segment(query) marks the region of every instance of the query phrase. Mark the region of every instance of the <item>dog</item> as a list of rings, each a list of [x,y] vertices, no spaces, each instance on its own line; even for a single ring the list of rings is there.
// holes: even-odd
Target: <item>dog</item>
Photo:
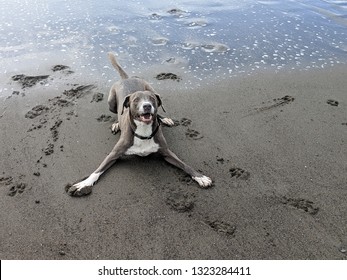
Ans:
[[[110,52],[108,55],[113,66],[119,73],[121,80],[117,82],[111,87],[108,99],[108,103],[110,111],[118,115],[118,121],[113,124],[111,128],[113,133],[121,132],[120,138],[112,150],[95,171],[90,176],[75,184],[66,186],[67,193],[72,196],[83,196],[91,193],[93,186],[104,172],[109,168],[123,155],[133,155],[146,156],[153,153],[159,153],[169,163],[181,169],[191,176],[201,187],[206,188],[212,185],[212,180],[196,171],[181,160],[169,149],[163,134],[161,123],[171,127],[175,123],[169,118],[163,117],[158,114],[158,108],[162,107],[165,113],[160,96],[145,80],[135,77],[129,77],[128,75],[118,63],[115,56]]]

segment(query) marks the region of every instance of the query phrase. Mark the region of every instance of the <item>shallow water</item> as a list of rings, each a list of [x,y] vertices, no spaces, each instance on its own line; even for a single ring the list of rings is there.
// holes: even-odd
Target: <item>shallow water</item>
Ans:
[[[81,75],[108,82],[114,78],[115,74],[107,59],[106,52],[113,51],[118,54],[120,62],[128,72],[145,76],[159,70],[169,71],[185,76],[180,83],[193,86],[198,82],[210,77],[226,77],[235,76],[245,73],[249,74],[260,69],[302,69],[319,68],[346,62],[347,48],[347,1],[331,0],[264,0],[260,1],[248,0],[211,1],[193,0],[161,1],[75,0],[18,0],[6,1],[0,0],[0,53],[1,61],[0,68],[1,82],[16,74],[45,74],[50,67],[56,64],[65,64]]]

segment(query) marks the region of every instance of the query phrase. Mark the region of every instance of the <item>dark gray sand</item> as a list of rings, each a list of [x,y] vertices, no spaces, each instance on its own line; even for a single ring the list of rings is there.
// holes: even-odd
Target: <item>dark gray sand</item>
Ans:
[[[142,157],[124,157],[100,179],[89,196],[74,199],[65,193],[64,186],[90,174],[111,150],[119,136],[111,134],[110,127],[115,116],[107,110],[107,89],[75,81],[54,89],[41,84],[47,77],[17,76],[11,83],[18,83],[18,91],[0,104],[1,155],[0,168],[0,259],[346,259],[347,233],[347,69],[345,65],[334,68],[291,73],[266,72],[222,81],[205,81],[206,85],[193,90],[183,89],[184,75],[180,83],[170,80],[158,82],[154,76],[150,81],[161,95],[168,115],[175,120],[176,126],[163,129],[169,145],[185,161],[214,179],[214,186],[208,189],[202,189],[181,171],[170,166],[156,156]],[[52,71],[73,71],[69,68],[52,66]]]

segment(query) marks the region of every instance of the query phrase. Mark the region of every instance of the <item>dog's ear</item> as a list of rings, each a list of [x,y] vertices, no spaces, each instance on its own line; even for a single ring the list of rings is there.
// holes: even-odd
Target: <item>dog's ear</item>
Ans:
[[[155,93],[156,99],[157,97],[158,107],[160,107],[161,106],[164,112],[166,112],[162,104],[162,102],[161,98],[159,94]]]
[[[132,95],[127,95],[124,100],[121,114],[122,115],[124,111],[124,108],[129,108],[130,104],[130,96]]]

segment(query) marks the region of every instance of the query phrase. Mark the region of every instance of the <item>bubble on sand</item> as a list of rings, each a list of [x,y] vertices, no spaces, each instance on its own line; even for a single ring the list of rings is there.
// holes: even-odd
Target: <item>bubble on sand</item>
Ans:
[[[169,40],[168,39],[163,37],[158,37],[160,38],[154,38],[151,40],[153,45],[158,46],[163,46],[167,44]]]
[[[225,52],[229,50],[229,47],[226,45],[217,43],[215,44],[206,44],[201,46],[201,48],[203,51],[211,53],[212,52],[216,52],[221,53]]]
[[[136,47],[137,45],[137,43],[138,39],[136,37],[132,36],[128,35],[130,36],[126,36],[124,40],[124,42],[128,45],[126,46],[132,47]]]
[[[206,21],[202,19],[194,19],[196,20],[191,20],[185,24],[187,25],[187,26],[192,29],[204,27],[208,25],[207,21]]]
[[[120,33],[120,29],[116,26],[112,25],[113,26],[109,26],[106,28],[110,33],[114,34],[118,34]]]
[[[198,43],[192,42],[184,42],[181,46],[181,48],[187,50],[191,50],[196,48],[200,45]]]
[[[149,20],[155,21],[158,20],[160,20],[162,19],[162,16],[156,13],[151,14],[149,17],[148,16]]]
[[[187,65],[187,61],[181,57],[170,57],[162,61],[162,64],[175,65],[180,65],[182,66]]]
[[[182,10],[177,8],[174,8],[167,11],[167,13],[168,13],[175,16],[179,17],[183,17],[186,13],[186,12]]]

